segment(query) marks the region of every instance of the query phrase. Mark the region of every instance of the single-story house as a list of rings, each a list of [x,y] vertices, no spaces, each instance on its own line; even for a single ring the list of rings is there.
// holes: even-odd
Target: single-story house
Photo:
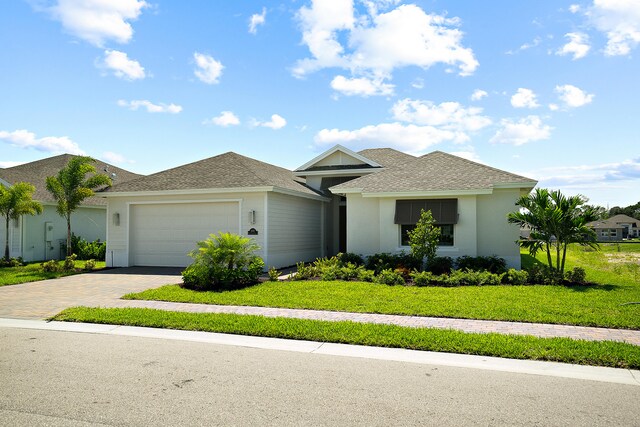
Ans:
[[[32,199],[40,202],[43,206],[43,213],[35,216],[26,215],[15,221],[11,221],[9,231],[10,257],[22,257],[25,262],[64,258],[63,247],[66,243],[67,229],[66,220],[56,212],[56,202],[46,188],[46,178],[57,174],[74,155],[64,154],[3,169],[0,169],[0,183],[8,187],[18,182],[28,182],[34,185],[36,189]],[[88,241],[106,240],[106,199],[95,196],[84,200],[83,204],[72,214],[71,223],[74,234]],[[120,183],[141,176],[98,160],[94,165],[97,172],[109,175],[114,183]],[[0,229],[0,244],[4,255],[5,235],[4,224]]]
[[[616,241],[620,241],[623,239],[639,237],[640,221],[624,214],[619,214],[605,220],[592,221],[586,225],[591,228],[596,232],[597,240],[601,242]]]
[[[115,185],[102,192],[107,201],[107,266],[187,266],[192,260],[186,254],[210,234],[225,231],[253,237],[261,249],[259,254],[267,266],[282,267],[346,251],[366,255],[382,252],[408,251],[406,234],[416,223],[421,209],[430,209],[443,233],[437,254],[451,257],[464,256],[495,255],[505,258],[510,266],[520,267],[519,247],[515,243],[519,236],[519,227],[507,223],[506,215],[515,209],[515,201],[532,190],[537,181],[438,151],[417,158],[389,148],[354,151],[339,145],[330,149],[293,171],[230,152]]]

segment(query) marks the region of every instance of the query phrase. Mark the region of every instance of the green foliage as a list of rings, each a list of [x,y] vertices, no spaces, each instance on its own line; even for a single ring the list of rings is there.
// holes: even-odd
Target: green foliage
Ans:
[[[19,182],[8,188],[0,183],[0,216],[5,217],[5,242],[4,261],[10,261],[9,246],[9,230],[10,220],[17,220],[23,215],[33,215],[42,213],[43,207],[39,202],[31,200],[36,189],[32,184],[24,182]]]
[[[96,167],[92,164],[97,161],[91,157],[83,156],[75,156],[70,159],[66,166],[61,169],[56,176],[50,176],[46,178],[46,187],[57,203],[56,209],[59,215],[66,219],[67,225],[67,255],[72,255],[71,234],[71,215],[82,203],[85,199],[94,195],[94,189],[105,186],[109,186],[113,183],[107,175],[96,173]]]
[[[24,265],[24,263],[22,257],[14,258],[13,257],[8,260],[7,260],[3,257],[4,258],[0,258],[0,268],[5,267],[19,267]]]
[[[637,203],[623,208],[618,206],[612,207],[609,211],[609,216],[615,216],[613,215],[623,214],[640,220],[640,201]]]
[[[98,239],[92,242],[89,242],[73,233],[71,235],[71,253],[76,254],[78,260],[85,260],[96,259],[101,261],[105,260],[106,252],[106,242],[102,242]],[[63,248],[66,250],[66,244],[62,244]]]
[[[375,279],[375,273],[373,270],[369,270],[361,266],[357,269],[357,278],[359,281],[366,282],[373,282]]]
[[[541,250],[546,251],[548,267],[557,271],[561,277],[564,272],[567,248],[569,244],[576,243],[598,248],[595,232],[585,224],[598,218],[598,212],[592,208],[585,208],[587,199],[582,195],[566,197],[559,191],[552,191],[538,188],[534,193],[520,198],[515,204],[521,208],[519,210],[508,214],[507,218],[509,222],[530,229],[530,238],[517,241],[520,246],[529,250],[530,254],[535,257],[536,253]],[[555,265],[552,255],[555,250]]]
[[[368,270],[372,270],[378,275],[382,270],[389,269],[393,270],[403,268],[410,270],[419,268],[423,261],[417,259],[410,254],[407,254],[403,251],[395,254],[385,253],[379,253],[369,256],[366,261],[365,266]]]
[[[208,239],[197,243],[198,248],[189,254],[195,261],[183,271],[183,280],[184,286],[196,289],[207,290],[217,290],[234,288],[256,283],[264,267],[264,261],[254,253],[260,248],[252,239],[230,233],[221,232],[216,235],[212,233]]]
[[[376,283],[388,285],[404,285],[405,281],[402,274],[390,269],[386,269],[378,273],[374,280]]]
[[[365,263],[363,257],[357,254],[353,253],[350,253],[346,252],[348,253],[338,254],[340,258],[341,262],[345,264],[350,263],[354,264],[357,266],[364,266]]]
[[[458,257],[455,262],[457,270],[488,271],[495,274],[500,274],[507,271],[506,265],[507,265],[505,260],[495,255],[490,256],[479,256],[475,257],[465,256]]]
[[[50,273],[54,273],[62,271],[62,268],[58,262],[58,261],[54,260],[50,260],[45,262],[41,263],[41,266],[44,272]]]
[[[66,257],[62,266],[62,270],[66,272],[73,271],[75,268],[75,261],[77,257],[75,254],[73,254]]]
[[[511,268],[506,273],[503,277],[503,283],[511,285],[520,286],[526,285],[529,281],[529,275],[527,271],[523,270],[518,270]]]
[[[551,268],[547,265],[535,264],[526,270],[528,274],[529,278],[529,283],[533,285],[557,285],[562,283],[563,277],[557,270]]]
[[[270,267],[268,271],[268,276],[270,281],[277,281],[281,273],[274,267]]]
[[[411,253],[420,263],[419,269],[422,269],[422,263],[425,258],[428,260],[435,257],[441,232],[440,228],[435,226],[435,221],[430,210],[421,210],[421,215],[414,229],[408,232],[409,241],[409,245],[411,249]]]
[[[94,259],[90,259],[85,261],[84,270],[87,271],[92,271],[96,266],[96,262]]]
[[[291,277],[292,280],[307,280],[311,278],[316,276],[316,269],[312,265],[308,265],[303,262],[298,262],[296,265],[296,271]]]
[[[586,272],[583,268],[579,267],[574,267],[573,269],[565,272],[565,279],[570,282],[574,284],[586,284]]]
[[[437,275],[444,274],[450,274],[453,269],[454,265],[454,260],[450,257],[440,257],[436,256],[428,260],[426,264],[426,270]]]

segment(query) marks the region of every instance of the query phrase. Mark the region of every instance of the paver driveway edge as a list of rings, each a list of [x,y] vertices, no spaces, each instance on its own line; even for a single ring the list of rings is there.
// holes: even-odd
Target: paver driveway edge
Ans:
[[[576,365],[552,362],[521,360],[482,356],[466,355],[391,348],[363,346],[282,339],[192,331],[171,330],[152,328],[95,324],[58,322],[47,322],[39,320],[0,319],[0,328],[15,328],[59,331],[75,333],[87,333],[188,341],[274,350],[371,359],[478,369],[577,379],[640,386],[640,371],[634,370]]]

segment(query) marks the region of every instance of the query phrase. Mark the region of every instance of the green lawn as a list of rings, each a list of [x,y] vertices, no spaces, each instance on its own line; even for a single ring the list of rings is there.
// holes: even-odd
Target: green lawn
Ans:
[[[196,313],[184,313],[135,308],[97,308],[75,307],[66,310],[54,317],[53,320],[127,325],[203,331],[352,344],[491,356],[523,359],[540,360],[635,369],[640,368],[640,346],[614,342],[597,342],[579,341],[563,338],[540,338],[525,336],[490,334],[472,334],[449,330],[401,327],[393,325],[362,324],[351,322],[334,322],[228,314]]]
[[[500,286],[451,288],[391,286],[361,282],[332,281],[267,282],[240,290],[221,292],[199,292],[183,289],[176,285],[169,285],[135,294],[128,294],[123,298],[231,305],[245,305],[410,315],[550,323],[635,329],[640,329],[640,304],[622,305],[629,302],[640,302],[640,275],[636,264],[629,262],[609,262],[607,257],[619,257],[640,255],[640,244],[622,244],[619,253],[617,245],[603,246],[600,252],[588,251],[581,247],[572,247],[568,254],[567,267],[581,266],[586,269],[588,279],[598,285],[573,287],[555,286]],[[523,254],[524,265],[537,262],[527,254]],[[538,259],[545,258],[539,253]]]
[[[54,273],[50,272],[44,272],[39,262],[37,263],[32,263],[19,267],[6,267],[0,268],[0,286],[11,285],[42,280],[51,279],[74,274],[78,274],[78,272],[58,272]],[[96,262],[96,270],[105,268],[105,262]],[[76,261],[76,268],[84,268],[85,262],[83,261]]]

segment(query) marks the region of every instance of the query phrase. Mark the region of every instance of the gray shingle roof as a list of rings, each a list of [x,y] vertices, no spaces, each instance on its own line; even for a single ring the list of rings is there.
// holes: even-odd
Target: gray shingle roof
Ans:
[[[68,162],[72,157],[78,157],[70,154],[63,154],[44,159],[0,170],[0,178],[12,184],[19,182],[29,182],[35,186],[36,191],[32,199],[42,202],[56,202],[46,188],[46,178],[57,174]],[[106,173],[107,175],[116,174],[115,178],[112,177],[114,185],[134,179],[142,176],[98,160],[94,165],[98,173]],[[83,201],[83,205],[106,205],[106,201],[102,197],[94,196]],[[104,172],[106,167],[109,172]]]
[[[585,225],[597,229],[623,228],[621,224],[632,224],[632,228],[635,224],[636,228],[640,224],[640,220],[631,217],[623,214],[619,214],[604,220],[599,220],[590,222]]]
[[[376,148],[372,149],[366,149],[360,151],[357,153],[381,165],[386,168],[399,167],[403,167],[408,163],[416,160],[416,157],[391,148]]]
[[[338,193],[346,189],[360,189],[365,193],[413,192],[444,191],[485,190],[501,184],[520,184],[524,187],[533,187],[537,181],[439,151],[435,151],[406,163],[401,167],[396,167],[361,177],[351,181],[330,188],[333,193]]]
[[[240,155],[233,152],[228,152],[223,154],[198,161],[160,172],[131,181],[111,187],[106,191],[110,193],[123,192],[211,189],[246,188],[256,187],[273,186],[311,195],[320,195],[305,185],[304,179],[295,177],[292,171]]]

